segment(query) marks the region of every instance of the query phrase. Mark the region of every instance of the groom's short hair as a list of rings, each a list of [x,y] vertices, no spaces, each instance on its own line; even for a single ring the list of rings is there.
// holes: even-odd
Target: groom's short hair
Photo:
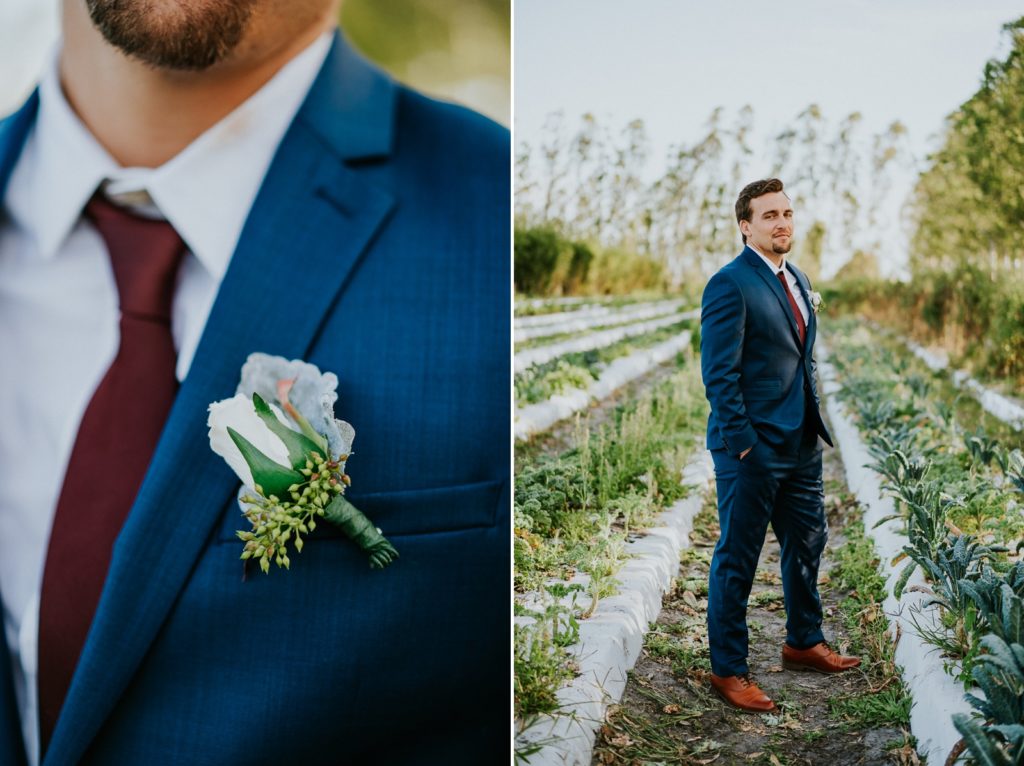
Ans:
[[[741,191],[735,205],[737,223],[744,220],[750,221],[752,213],[751,200],[765,194],[783,191],[783,182],[776,178],[755,181],[745,186]],[[742,240],[746,245],[746,236],[741,233]]]

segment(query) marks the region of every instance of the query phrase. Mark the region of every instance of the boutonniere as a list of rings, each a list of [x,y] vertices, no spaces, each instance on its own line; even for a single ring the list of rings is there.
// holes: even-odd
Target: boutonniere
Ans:
[[[810,296],[811,308],[816,315],[823,304],[823,301],[821,293],[816,291],[810,291],[809,296]]]
[[[322,373],[315,365],[260,353],[251,354],[241,370],[241,379],[235,397],[210,404],[208,423],[211,449],[226,461],[244,485],[238,495],[240,507],[251,528],[237,533],[243,543],[242,560],[257,560],[262,571],[268,573],[271,562],[289,568],[289,545],[300,553],[304,545],[303,536],[313,531],[320,519],[333,523],[368,554],[371,568],[382,569],[399,556],[396,550],[366,516],[343,497],[351,478],[344,472],[355,432],[350,424],[333,416],[338,380],[334,373]]]

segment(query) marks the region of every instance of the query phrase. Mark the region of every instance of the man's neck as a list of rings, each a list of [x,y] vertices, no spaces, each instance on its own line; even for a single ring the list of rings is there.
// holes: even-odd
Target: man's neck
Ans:
[[[776,269],[780,269],[784,267],[785,259],[784,255],[773,253],[775,252],[765,253],[748,241],[747,246],[751,248],[754,252],[758,254],[775,265]]]
[[[122,167],[158,167],[174,157],[194,140],[260,89],[279,69],[332,25],[333,17],[318,19],[280,45],[240,51],[239,55],[199,72],[160,70],[127,56],[107,43],[93,25],[82,2],[65,2],[63,12],[63,45],[59,65],[60,81],[69,103],[96,139]]]

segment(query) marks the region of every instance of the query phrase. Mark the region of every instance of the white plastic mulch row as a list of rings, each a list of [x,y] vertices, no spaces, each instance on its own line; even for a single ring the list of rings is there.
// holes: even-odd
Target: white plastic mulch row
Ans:
[[[614,324],[656,316],[678,310],[683,304],[684,300],[665,300],[652,302],[639,303],[616,307],[599,305],[586,307],[573,311],[521,317],[514,319],[515,342],[519,342],[558,333],[581,331],[604,324]]]
[[[881,569],[887,585],[887,595],[882,605],[896,640],[895,658],[914,701],[911,712],[911,730],[918,741],[918,752],[926,755],[929,763],[943,763],[960,737],[952,723],[952,715],[959,712],[970,713],[972,709],[964,699],[964,687],[944,671],[942,659],[937,649],[920,638],[909,616],[914,613],[919,625],[937,625],[937,610],[921,606],[928,596],[920,592],[906,593],[898,600],[892,596],[892,589],[908,559],[894,566],[890,562],[900,553],[907,540],[901,529],[903,523],[896,519],[874,528],[880,519],[895,513],[893,501],[882,493],[880,476],[867,466],[872,458],[857,429],[836,396],[839,386],[834,368],[827,362],[827,350],[819,338],[817,351],[827,410],[832,424],[832,435],[841,451],[848,485],[864,508],[863,522],[881,560]],[[908,586],[925,584],[919,568],[911,577]]]
[[[534,434],[542,432],[557,422],[587,408],[591,401],[601,401],[623,385],[639,377],[675,356],[690,344],[691,332],[685,331],[654,346],[639,350],[627,356],[613,360],[600,375],[586,390],[574,388],[553,396],[546,401],[528,405],[516,409],[514,430],[517,439],[524,440]]]
[[[683,483],[697,486],[698,490],[675,504],[659,516],[656,527],[650,528],[645,536],[626,545],[628,561],[616,575],[619,585],[616,595],[601,600],[593,616],[579,622],[579,642],[569,648],[579,665],[579,674],[569,685],[556,692],[560,707],[556,713],[542,715],[528,728],[516,734],[517,751],[531,745],[542,746],[538,753],[529,756],[530,766],[590,766],[596,730],[602,725],[608,705],[621,701],[627,681],[627,671],[633,667],[640,653],[649,624],[658,618],[663,597],[678,572],[680,551],[688,546],[692,520],[701,507],[703,491],[714,474],[709,452],[701,450],[684,471]]]
[[[948,372],[955,386],[969,390],[978,400],[982,407],[993,416],[1019,430],[1024,430],[1024,408],[1001,395],[989,389],[962,370],[948,370],[948,359],[930,351],[908,339],[902,338],[902,342],[933,371]]]
[[[570,306],[594,300],[584,296],[573,296],[571,297],[523,299],[515,302],[514,307],[516,311],[528,309],[537,309],[548,306]]]
[[[585,335],[570,338],[559,342],[522,350],[514,355],[514,371],[519,374],[535,364],[541,364],[570,353],[578,353],[605,347],[624,339],[644,334],[689,319],[699,317],[699,310],[693,311],[676,313],[668,316],[590,333]]]

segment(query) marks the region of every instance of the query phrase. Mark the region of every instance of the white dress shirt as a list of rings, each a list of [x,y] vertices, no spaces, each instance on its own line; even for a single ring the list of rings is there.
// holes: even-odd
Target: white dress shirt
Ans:
[[[781,265],[777,266],[769,259],[756,247],[747,241],[747,246],[757,254],[771,270],[776,275],[780,272],[782,272],[804,320],[805,328],[809,323],[810,312],[801,288],[799,285],[795,275],[792,271],[786,268],[786,260],[784,255],[782,258]]]
[[[154,211],[171,223],[189,248],[179,273],[172,313],[172,330],[178,354],[176,377],[185,377],[246,218],[275,151],[323,63],[332,39],[327,33],[295,57],[255,94],[166,163],[155,169],[119,167],[72,111],[61,90],[55,61],[39,85],[39,112],[12,174],[3,202],[8,218],[0,217],[0,452],[0,593],[5,633],[13,666],[16,692],[30,765],[39,761],[36,673],[39,595],[50,528],[79,422],[93,393],[114,358],[120,340],[117,292],[105,246],[92,225],[80,217],[82,209],[102,181],[113,198],[150,197]]]

